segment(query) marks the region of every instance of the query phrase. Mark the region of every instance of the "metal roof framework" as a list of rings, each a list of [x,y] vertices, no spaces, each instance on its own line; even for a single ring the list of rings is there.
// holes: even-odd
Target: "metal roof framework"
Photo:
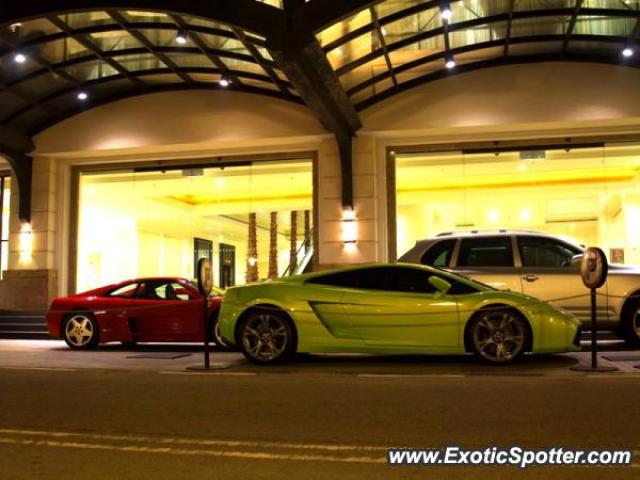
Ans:
[[[29,220],[32,135],[86,109],[128,97],[159,91],[199,89],[225,89],[274,97],[308,106],[327,130],[335,135],[340,151],[343,179],[343,204],[352,205],[351,138],[361,126],[358,112],[410,88],[456,74],[508,64],[559,61],[586,62],[639,67],[640,0],[263,0],[184,0],[178,3],[165,0],[96,0],[89,2],[78,0],[32,0],[28,2],[5,2],[0,9],[0,152],[9,159],[18,180],[21,219]]]

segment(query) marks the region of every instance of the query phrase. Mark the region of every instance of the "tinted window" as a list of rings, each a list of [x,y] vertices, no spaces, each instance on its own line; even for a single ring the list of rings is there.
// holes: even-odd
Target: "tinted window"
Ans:
[[[352,271],[347,271],[328,274],[313,278],[307,281],[306,283],[352,288],[358,288],[359,280],[359,270],[350,270]]]
[[[459,267],[513,267],[513,255],[511,237],[500,237],[465,238],[462,241],[457,263]]]
[[[551,239],[539,237],[524,237],[518,237],[518,242],[521,259],[524,267],[541,267],[564,268],[571,266],[571,257],[580,253],[579,251],[562,242]]]
[[[445,267],[449,266],[456,240],[454,238],[449,240],[441,241],[430,247],[424,254],[421,259],[421,264],[438,267]]]
[[[412,293],[435,293],[436,289],[428,282],[429,277],[431,273],[414,268],[398,267],[382,267],[362,270],[361,283],[360,288],[365,289],[390,291]]]
[[[127,298],[131,298],[135,296],[137,289],[139,283],[130,283],[120,287],[110,292],[108,296],[114,297]]]

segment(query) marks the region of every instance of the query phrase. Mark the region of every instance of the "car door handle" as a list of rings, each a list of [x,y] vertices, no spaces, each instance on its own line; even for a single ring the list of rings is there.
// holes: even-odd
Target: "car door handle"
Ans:
[[[525,274],[527,275],[523,275],[523,279],[529,282],[533,282],[538,280],[539,278],[537,275],[533,274]]]

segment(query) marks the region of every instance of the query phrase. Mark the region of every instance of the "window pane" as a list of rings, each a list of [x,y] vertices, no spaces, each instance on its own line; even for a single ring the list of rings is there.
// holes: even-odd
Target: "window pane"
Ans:
[[[518,241],[521,258],[523,266],[528,267],[544,267],[567,268],[571,266],[571,258],[581,252],[576,249],[574,249],[565,244],[553,240],[537,237],[528,237],[518,236]]]
[[[490,237],[484,238],[463,239],[461,245],[458,261],[458,266],[465,267],[474,267],[478,266],[489,267],[508,267],[513,266],[513,258],[511,241],[511,237]]]
[[[313,169],[310,159],[301,158],[296,160],[264,161],[235,165],[226,163],[224,168],[211,166],[216,160],[201,159],[209,165],[200,169],[187,166],[183,169],[143,171],[86,172],[80,176],[79,231],[77,266],[77,287],[79,291],[132,278],[165,276],[194,279],[194,237],[212,242],[213,284],[227,286],[245,283],[249,264],[257,265],[258,279],[267,279],[271,266],[275,266],[279,277],[289,265],[292,240],[297,254],[297,266],[312,265],[313,245],[303,242],[313,228]],[[249,253],[251,214],[255,214],[256,251]],[[296,221],[292,228],[291,211],[296,211]],[[271,231],[275,233],[275,250],[271,243]],[[309,217],[308,233],[304,217]],[[270,222],[275,212],[275,223]]]
[[[138,284],[136,283],[130,283],[119,288],[108,294],[112,297],[117,297],[130,298],[134,297],[137,290]]]
[[[360,270],[352,270],[350,271],[333,273],[314,278],[307,281],[307,283],[350,288],[358,288],[360,283]]]
[[[426,251],[421,260],[421,264],[437,267],[445,267],[449,265],[456,240],[451,239],[439,242],[434,245]]]

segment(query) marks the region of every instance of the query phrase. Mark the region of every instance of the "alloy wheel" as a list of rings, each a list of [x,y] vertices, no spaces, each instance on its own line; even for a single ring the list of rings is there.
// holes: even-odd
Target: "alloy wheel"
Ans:
[[[525,344],[525,333],[523,322],[515,315],[507,311],[496,311],[494,312],[487,312],[482,315],[475,325],[473,332],[473,341],[475,349],[483,358],[493,363],[503,363],[511,361],[523,351]]]
[[[632,326],[635,333],[636,337],[640,338],[640,309],[638,309],[635,313],[633,319]]]
[[[65,334],[68,342],[77,347],[85,347],[91,343],[95,333],[93,324],[87,316],[82,314],[78,314],[70,318],[65,327]]]
[[[261,362],[268,362],[276,360],[282,356],[286,349],[289,341],[289,331],[283,319],[278,316],[267,313],[262,313],[257,315],[250,317],[244,325],[241,332],[242,345],[246,353],[254,359]]]

